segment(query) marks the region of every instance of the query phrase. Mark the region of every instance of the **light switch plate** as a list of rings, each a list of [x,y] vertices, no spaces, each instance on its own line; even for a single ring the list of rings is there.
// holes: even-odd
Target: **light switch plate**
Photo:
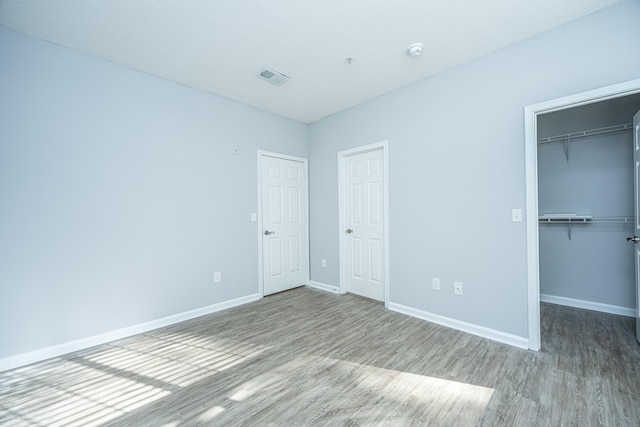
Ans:
[[[522,222],[523,220],[523,213],[522,209],[512,209],[512,222]]]

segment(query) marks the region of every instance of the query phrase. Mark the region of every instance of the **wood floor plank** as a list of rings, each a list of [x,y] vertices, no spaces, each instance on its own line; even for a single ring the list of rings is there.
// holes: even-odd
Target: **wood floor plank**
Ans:
[[[548,304],[542,304],[542,351],[535,352],[519,349],[386,310],[381,304],[352,295],[337,296],[304,287],[268,297],[253,303],[0,374],[0,425],[19,426],[79,425],[116,426],[268,425],[389,426],[427,425],[434,426],[640,426],[640,347],[635,340],[633,319]]]

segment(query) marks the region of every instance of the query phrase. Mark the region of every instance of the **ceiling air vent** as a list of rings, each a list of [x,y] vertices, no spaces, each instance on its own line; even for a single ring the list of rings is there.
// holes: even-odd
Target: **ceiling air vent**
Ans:
[[[279,86],[286,82],[290,78],[283,74],[267,68],[264,68],[257,76],[268,81],[273,84]]]

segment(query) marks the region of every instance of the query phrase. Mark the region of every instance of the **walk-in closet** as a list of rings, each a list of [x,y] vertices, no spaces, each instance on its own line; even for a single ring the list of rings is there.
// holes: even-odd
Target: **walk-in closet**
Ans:
[[[538,116],[537,124],[538,144],[538,186],[540,265],[540,301],[630,316],[635,316],[634,248],[625,238],[634,235],[633,176],[633,116],[640,108],[640,94],[576,107]]]

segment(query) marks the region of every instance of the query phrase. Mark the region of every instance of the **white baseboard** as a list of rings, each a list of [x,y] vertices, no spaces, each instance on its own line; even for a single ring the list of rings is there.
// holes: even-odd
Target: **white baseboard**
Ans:
[[[261,299],[263,295],[253,294],[247,296],[180,313],[155,320],[119,329],[105,333],[44,348],[0,359],[0,372],[74,352],[120,339],[143,333],[174,324],[241,305]]]
[[[340,288],[332,285],[325,284],[320,282],[313,281],[309,281],[308,285],[307,286],[321,290],[337,294],[339,294]]]
[[[632,308],[612,305],[607,304],[576,299],[545,294],[540,294],[540,301],[543,302],[585,309],[630,317],[636,317],[636,310]]]
[[[410,307],[395,303],[389,302],[388,307],[391,310],[414,317],[444,326],[464,332],[506,344],[525,349],[529,348],[529,342],[528,338],[521,337],[492,329],[450,318],[438,315]]]

